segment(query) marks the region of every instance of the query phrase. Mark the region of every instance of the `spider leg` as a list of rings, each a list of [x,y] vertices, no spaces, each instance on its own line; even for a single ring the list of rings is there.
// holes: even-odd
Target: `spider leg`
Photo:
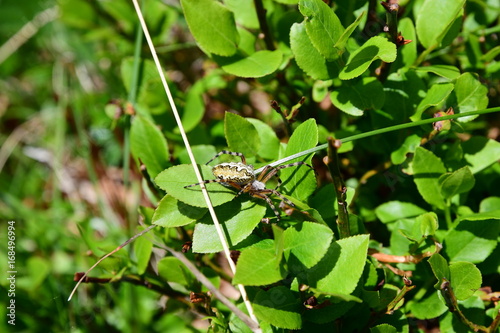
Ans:
[[[277,174],[279,170],[295,166],[305,165],[309,167],[314,170],[314,168],[310,165],[302,161],[292,163],[278,166],[279,167],[273,167],[269,165],[264,168],[261,173],[257,179],[258,180],[264,183],[266,183],[272,176],[276,177],[278,184],[275,188],[276,191],[282,184],[282,182],[278,174]]]
[[[209,180],[204,180],[203,182],[199,183],[197,183],[185,186],[183,187],[186,188],[196,186],[203,184],[213,183],[215,182],[219,183],[223,183],[224,182],[219,179],[213,179]]]
[[[251,190],[252,184],[253,183],[249,183],[244,186],[241,186],[237,184],[234,185],[237,185],[233,187],[235,187],[239,189],[241,190],[237,193],[236,197],[240,195],[245,192],[249,192],[250,188]]]
[[[278,166],[275,168],[277,171],[282,169],[291,167],[296,166],[305,165],[314,170],[314,168],[310,165],[302,161],[299,161],[292,163]]]
[[[262,171],[257,178],[258,181],[265,183],[273,176],[277,173],[277,172],[276,168],[271,166],[272,165],[266,165]]]
[[[276,177],[278,183],[275,189],[277,189],[281,186],[282,182],[280,178],[277,174],[277,172],[276,168],[269,165],[268,165],[264,167],[264,168],[257,178],[257,180],[263,183],[266,183],[272,176]]]
[[[246,164],[246,160],[243,154],[238,152],[233,152],[225,150],[223,150],[218,153],[210,160],[205,164],[207,165],[221,155],[226,154],[230,155],[235,156],[241,157],[242,163],[245,164]]]
[[[287,204],[293,207],[295,207],[295,206],[290,200],[285,197],[280,193],[277,190],[273,189],[266,189],[258,191],[265,194],[270,193],[271,193],[279,197]]]
[[[277,221],[280,221],[280,214],[279,212],[274,205],[269,197],[262,191],[258,192],[253,192],[249,194],[253,197],[264,199],[271,208],[273,211],[277,219]]]
[[[299,161],[289,164],[281,165],[275,168],[277,172],[278,171],[282,169],[289,168],[289,167],[305,165],[312,169],[316,175],[316,172],[312,166],[302,161]],[[276,176],[278,180],[278,186],[274,189],[276,189],[282,184],[281,180],[277,174]]]

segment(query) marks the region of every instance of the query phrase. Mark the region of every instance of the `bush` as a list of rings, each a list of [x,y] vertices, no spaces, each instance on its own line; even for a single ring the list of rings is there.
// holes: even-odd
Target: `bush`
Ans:
[[[75,0],[25,6],[26,17],[43,12],[32,21],[39,32],[21,50],[4,60],[2,86],[4,106],[1,155],[10,157],[1,176],[2,218],[15,226],[17,329],[29,331],[179,331],[256,332],[255,318],[264,332],[292,330],[346,332],[424,332],[437,327],[443,332],[496,331],[500,323],[498,296],[500,209],[498,119],[500,88],[498,24],[500,9],[495,1],[442,0],[394,1],[249,0],[184,0],[173,2],[144,1],[143,13],[171,89],[167,97],[132,7],[127,1],[102,2]],[[90,267],[100,257],[122,243],[118,251],[134,239],[133,250],[116,252],[85,278],[73,301],[64,302],[74,286],[73,273]],[[21,27],[9,16],[1,28],[6,37]],[[206,184],[210,200],[204,196],[196,168],[205,180],[220,178]],[[5,9],[20,11],[18,5],[6,3]],[[1,283],[7,296],[9,283]],[[122,242],[137,232],[141,236]]]

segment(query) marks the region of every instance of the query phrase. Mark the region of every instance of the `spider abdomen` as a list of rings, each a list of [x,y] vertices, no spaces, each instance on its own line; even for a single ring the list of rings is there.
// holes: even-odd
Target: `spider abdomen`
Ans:
[[[255,176],[253,166],[244,164],[242,163],[230,162],[228,163],[222,163],[213,167],[212,172],[214,176],[222,181],[227,182],[231,182],[235,183],[239,185],[244,185],[249,183],[255,180]]]

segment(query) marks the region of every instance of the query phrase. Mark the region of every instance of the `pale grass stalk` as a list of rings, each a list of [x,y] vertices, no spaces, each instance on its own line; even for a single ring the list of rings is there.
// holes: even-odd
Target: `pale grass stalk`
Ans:
[[[198,182],[202,183],[203,179],[197,165],[197,163],[193,154],[186,134],[182,124],[181,119],[172,96],[161,65],[142,13],[137,0],[132,0],[143,31],[157,69],[164,88],[175,119],[192,165],[197,178]],[[217,233],[222,244],[224,254],[234,275],[236,271],[236,268],[234,263],[231,258],[228,244],[221,226],[216,215],[207,190],[203,184],[201,184],[201,188],[211,216],[217,231]],[[253,312],[253,310],[243,285],[238,284],[238,288],[240,291],[250,317],[258,324],[258,322]],[[256,328],[253,332],[261,332],[260,328]]]
[[[58,17],[59,13],[58,7],[56,6],[44,10],[35,16],[32,20],[27,23],[17,32],[3,44],[0,48],[0,64],[4,62],[7,58],[15,52],[25,43],[38,32],[40,28],[49,23],[53,21]]]

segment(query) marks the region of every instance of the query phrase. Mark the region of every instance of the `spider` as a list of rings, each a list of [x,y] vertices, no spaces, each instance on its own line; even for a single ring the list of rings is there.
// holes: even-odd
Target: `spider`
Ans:
[[[295,166],[305,165],[314,170],[310,165],[304,162],[300,161],[276,167],[269,165],[265,166],[260,174],[256,175],[254,171],[253,165],[247,164],[245,157],[242,153],[223,150],[217,154],[209,161],[205,164],[208,164],[221,155],[226,154],[240,157],[242,162],[235,162],[223,163],[216,165],[212,168],[212,172],[216,179],[206,180],[200,183],[184,186],[186,188],[215,182],[231,186],[239,190],[237,196],[243,193],[247,193],[253,197],[264,199],[271,208],[276,216],[278,222],[280,219],[280,214],[271,200],[268,195],[273,194],[281,198],[287,204],[293,207],[295,206],[292,202],[277,191],[277,187],[281,186],[282,182],[277,173],[282,169]],[[272,176],[277,178],[278,184],[275,189],[268,189],[265,184]]]

